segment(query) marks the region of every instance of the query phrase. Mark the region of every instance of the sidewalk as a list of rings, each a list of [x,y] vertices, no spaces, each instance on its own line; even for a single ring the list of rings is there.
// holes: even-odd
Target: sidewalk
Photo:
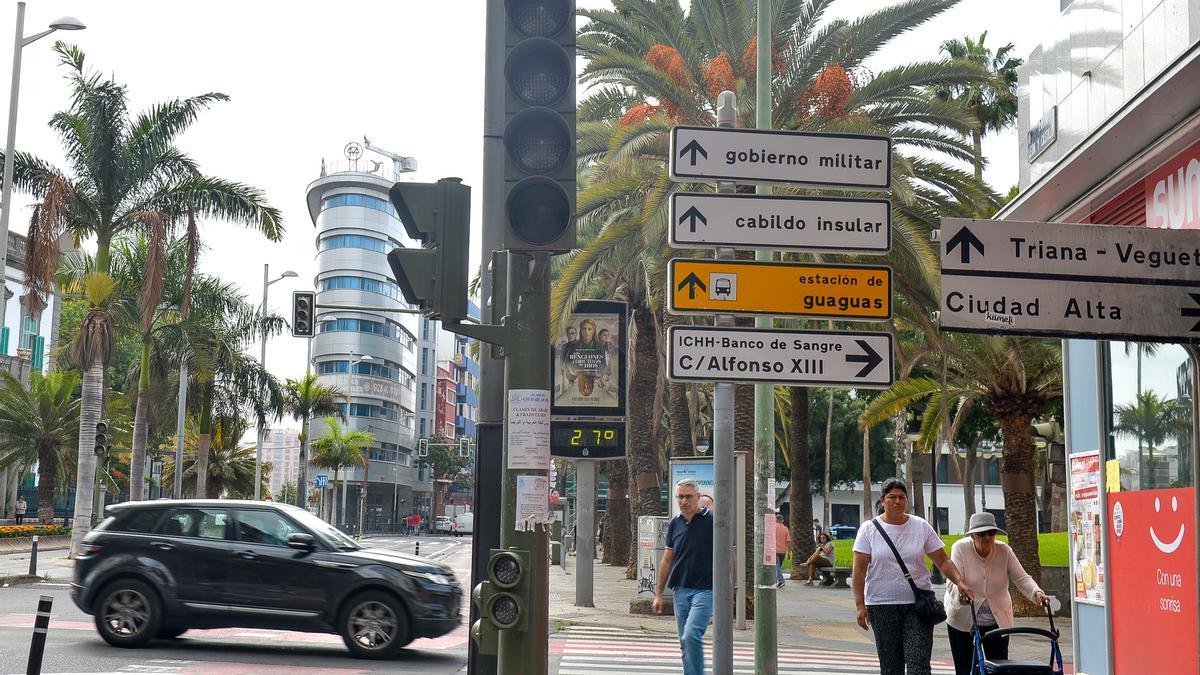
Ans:
[[[835,649],[876,653],[871,632],[861,630],[856,623],[852,592],[848,589],[803,586],[803,582],[789,580],[784,588],[777,590],[777,632],[779,646]],[[624,579],[624,569],[594,563],[593,595],[594,608],[574,607],[576,558],[568,558],[568,569],[565,573],[561,566],[551,566],[549,597],[551,631],[559,631],[564,625],[584,624],[647,630],[675,635],[674,619],[670,616],[633,615],[629,613],[630,600],[636,595],[636,580]],[[1015,638],[1011,642],[1011,658],[1045,659],[1048,650],[1045,639]],[[1072,659],[1071,628],[1070,618],[1055,618],[1055,625],[1062,634],[1059,642],[1066,663]],[[934,659],[951,658],[945,624],[935,627]],[[747,620],[745,631],[734,630],[734,640],[754,641],[753,621]],[[1018,624],[1048,627],[1045,620],[1018,619]]]
[[[67,558],[68,550],[53,550],[51,551],[39,551],[37,567],[37,577],[43,580],[69,584],[73,576],[73,561]],[[0,583],[29,583],[34,580],[28,576],[30,552],[24,552],[0,555]]]

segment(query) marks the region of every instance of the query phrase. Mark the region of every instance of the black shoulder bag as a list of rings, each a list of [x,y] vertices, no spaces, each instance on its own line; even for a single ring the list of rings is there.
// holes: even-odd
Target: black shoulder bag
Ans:
[[[940,623],[946,620],[947,616],[943,603],[938,600],[934,591],[919,589],[916,585],[907,567],[901,557],[896,547],[876,518],[872,519],[872,523],[889,547],[909,584],[915,596],[915,612],[922,621],[932,626]]]

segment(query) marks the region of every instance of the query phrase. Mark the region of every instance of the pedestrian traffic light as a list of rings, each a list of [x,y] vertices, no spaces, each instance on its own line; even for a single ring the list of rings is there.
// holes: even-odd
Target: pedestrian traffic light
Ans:
[[[395,248],[387,256],[397,283],[408,303],[417,306],[425,316],[450,323],[460,322],[467,317],[467,293],[469,250],[470,190],[459,178],[444,178],[435,183],[395,183],[388,194],[408,235],[422,244],[422,248]]]
[[[293,295],[292,312],[292,336],[297,337],[312,337],[315,332],[315,293],[310,291],[294,291]]]
[[[108,432],[108,424],[104,421],[99,421],[96,425],[96,432],[94,442],[94,454],[101,455],[106,454],[109,448],[107,430]]]
[[[575,0],[508,0],[505,4],[505,162],[504,247],[511,250],[565,252],[576,246],[575,209],[576,171],[575,132]]]

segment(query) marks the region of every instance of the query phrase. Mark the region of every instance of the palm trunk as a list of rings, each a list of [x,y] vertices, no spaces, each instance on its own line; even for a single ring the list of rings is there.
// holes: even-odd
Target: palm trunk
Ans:
[[[978,436],[972,440],[967,450],[962,480],[964,501],[965,520],[969,522],[971,516],[976,512],[975,505],[975,481],[976,469],[979,464],[978,459]]]
[[[830,482],[832,445],[831,438],[834,404],[834,389],[827,389],[828,399],[827,413],[825,431],[825,451],[823,485],[823,497],[824,503],[822,524],[827,528],[833,524],[831,518],[831,506],[830,501],[831,497]]]
[[[150,366],[151,344],[149,338],[143,338],[140,365],[139,380],[130,463],[130,500],[139,501],[143,499],[145,482],[144,469],[148,439],[148,424],[149,410],[148,391],[150,384]]]
[[[631,305],[635,329],[632,370],[629,387],[629,407],[644,414],[630,415],[627,460],[630,484],[635,486],[630,523],[631,531],[635,531],[639,516],[655,516],[662,515],[660,473],[652,411],[658,379],[657,336],[653,315],[649,308],[641,304]],[[636,538],[630,537],[628,545],[627,578],[636,578]]]
[[[333,493],[330,500],[330,523],[336,527],[338,513],[339,483],[340,468],[335,468],[334,485]]]
[[[668,389],[668,405],[670,416],[670,422],[669,427],[671,439],[671,450],[672,456],[695,456],[695,450],[690,411],[687,399],[687,385],[681,382],[669,381],[667,385]],[[663,314],[664,336],[665,341],[667,328],[681,323],[679,317],[664,310]]]
[[[627,497],[628,485],[628,468],[625,460],[608,461],[608,486],[607,509],[605,515],[604,544],[604,554],[602,562],[609,565],[625,567],[629,564],[629,549],[631,538],[629,501]]]
[[[1009,538],[1009,544],[1023,567],[1035,580],[1040,582],[1040,571],[1036,500],[1034,492],[1034,448],[1028,430],[1035,413],[1019,409],[1009,409],[1000,414],[994,410],[1003,435],[1004,457],[1001,483],[1005,502],[1005,517]],[[1020,616],[1037,616],[1040,610],[1020,594],[1014,594],[1014,608]]]
[[[308,415],[304,415],[302,419],[300,437],[301,443],[300,452],[298,460],[298,471],[296,487],[296,501],[295,505],[301,508],[307,508],[307,469],[309,460],[308,453]]]
[[[975,130],[971,131],[974,157],[973,166],[974,164],[974,175],[976,183],[982,183],[983,163],[981,138],[982,139],[981,131]]]
[[[811,535],[813,513],[811,487],[811,461],[808,443],[809,429],[809,389],[801,387],[789,387],[790,423],[788,433],[788,443],[790,455],[789,470],[789,502],[791,541],[791,555],[793,562],[791,579],[801,579],[801,568],[797,561],[807,560],[814,551],[814,543]]]
[[[211,388],[206,388],[202,405],[197,440],[196,473],[196,480],[195,495],[199,498],[207,495],[207,485],[212,425],[212,393]]]
[[[863,477],[862,506],[862,514],[861,523],[865,523],[867,519],[871,518],[871,478],[870,455],[870,429],[863,430],[863,446],[862,473]]]
[[[103,395],[104,364],[98,360],[85,370],[82,386],[77,468],[76,477],[76,493],[70,551],[71,559],[77,555],[82,539],[91,528],[93,495],[95,490],[96,462],[95,444],[96,426],[100,419]]]
[[[38,522],[42,525],[52,525],[54,518],[54,494],[56,489],[58,468],[57,447],[39,448],[38,457]]]

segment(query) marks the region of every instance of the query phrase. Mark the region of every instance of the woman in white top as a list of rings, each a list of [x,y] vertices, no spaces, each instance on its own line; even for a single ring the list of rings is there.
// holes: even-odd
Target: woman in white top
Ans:
[[[929,523],[920,517],[909,514],[907,486],[900,480],[892,478],[882,484],[883,515],[859,527],[854,547],[853,587],[858,623],[863,629],[873,628],[881,675],[929,675],[933,638],[933,625],[922,620],[915,611],[916,598],[891,549],[878,531],[881,526],[895,546],[917,587],[932,592],[931,575],[924,562],[927,555],[966,597],[974,597],[955,565],[946,554],[941,539]]]
[[[1009,579],[1026,596],[1040,605],[1046,600],[1046,596],[1029,574],[1027,574],[1008,545],[995,539],[996,534],[1006,534],[997,527],[994,515],[987,513],[977,513],[971,516],[966,537],[954,543],[951,549],[951,558],[963,574],[968,585],[975,591],[976,619],[981,632],[1013,625],[1012,601],[1009,591]],[[947,586],[945,598],[949,639],[957,675],[970,675],[973,652],[973,641],[970,609],[953,587]],[[1008,659],[1008,636],[985,638],[983,643],[986,659]]]

